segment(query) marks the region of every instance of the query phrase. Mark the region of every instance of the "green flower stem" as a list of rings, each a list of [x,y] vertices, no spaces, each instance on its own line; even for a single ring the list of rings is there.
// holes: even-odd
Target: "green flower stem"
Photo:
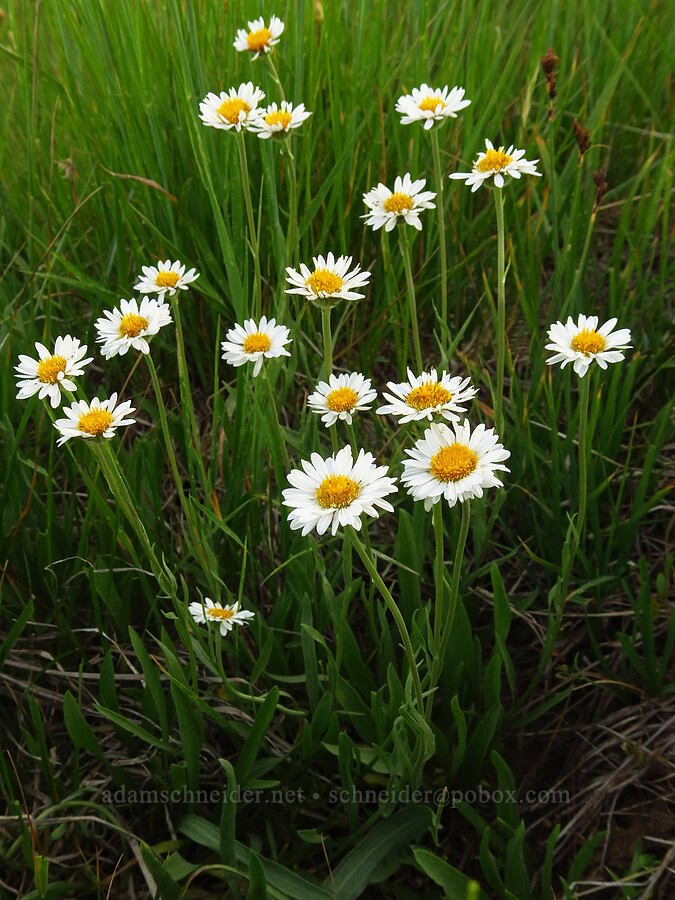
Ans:
[[[331,438],[331,444],[334,455],[340,450],[339,445],[337,433],[337,424],[328,428]]]
[[[198,549],[201,560],[202,569],[209,582],[210,588],[216,599],[220,594],[217,582],[213,577],[212,568],[206,555],[192,511],[184,492],[170,433],[160,385],[155,365],[150,354],[144,354],[150,374],[155,394],[165,446],[181,507],[190,531],[193,544]]]
[[[444,573],[445,566],[444,557],[443,507],[443,500],[439,500],[433,507],[433,524],[436,550],[434,571],[435,585],[435,604],[433,629],[434,627],[434,654],[440,649],[441,637],[441,630],[443,619]]]
[[[324,358],[321,373],[321,378],[327,382],[332,372],[332,337],[330,321],[331,308],[322,306],[321,309]],[[331,442],[333,453],[337,453],[339,448],[337,432],[337,422],[328,428],[331,438]]]
[[[462,508],[462,518],[454,560],[449,602],[442,628],[439,642],[433,660],[427,702],[426,717],[429,722],[433,705],[434,691],[443,668],[447,648],[453,625],[459,594],[459,586],[466,542],[470,523],[470,503],[466,501],[461,504]],[[441,498],[435,506],[439,506],[444,502]]]
[[[441,280],[441,320],[447,326],[447,253],[445,227],[443,193],[443,177],[441,168],[438,129],[431,128],[431,139],[437,198],[436,203],[438,213]]]
[[[194,456],[196,460],[202,482],[203,489],[207,496],[210,494],[208,478],[205,469],[200,444],[199,433],[197,428],[186,360],[185,349],[179,306],[179,299],[177,291],[171,298],[171,306],[176,328],[177,362],[182,411],[185,444],[189,464]]]
[[[257,319],[261,313],[261,276],[259,252],[259,244],[250,191],[246,152],[244,131],[238,131],[237,139],[242,183],[248,222],[251,250],[253,256],[255,277],[253,299],[253,316]]]
[[[276,84],[279,90],[281,97],[285,99],[285,93],[272,57],[274,55],[271,53],[266,53],[265,55],[268,61],[270,70],[272,77]]]
[[[348,425],[348,432],[350,444],[354,461],[357,459],[359,452],[357,443],[354,423],[352,418],[352,423]],[[365,532],[365,536],[367,537],[367,532]]]
[[[347,426],[352,455],[354,462],[358,458],[359,452],[358,444],[356,436],[356,430],[353,418],[351,424]],[[371,559],[375,559],[372,549],[368,531],[367,529],[363,529],[362,534],[363,538],[363,542],[366,548],[368,554]],[[373,584],[371,582],[370,591],[371,599],[375,589]]]
[[[148,558],[153,572],[163,592],[175,602],[177,602],[177,585],[174,577],[158,559],[132,499],[115,455],[107,440],[93,440],[90,443],[106,479],[111,492],[135,533]]]
[[[568,588],[568,584],[584,533],[587,504],[587,478],[589,458],[588,408],[590,391],[591,373],[587,372],[585,377],[580,379],[578,407],[579,411],[578,440],[579,496],[578,508],[571,551],[568,557],[567,565],[563,567],[561,579],[561,593],[559,599],[560,618],[561,617]]]
[[[333,356],[331,326],[330,321],[331,309],[327,306],[321,306],[322,332],[324,356],[323,364],[321,374],[321,378],[327,382],[332,371]]]
[[[410,258],[410,249],[405,225],[399,225],[398,228],[400,248],[404,264],[412,325],[414,347],[418,374],[422,372],[422,357],[418,326],[415,292],[412,274]]]
[[[290,132],[285,139],[285,148],[284,153],[288,163],[289,187],[289,212],[288,227],[286,241],[286,261],[287,265],[296,265],[298,257],[297,216],[298,201],[297,190],[297,183],[295,165],[295,161],[291,146],[291,136]]]
[[[579,400],[578,458],[579,466],[579,499],[575,547],[575,556],[583,537],[585,526],[587,499],[587,477],[590,454],[588,426],[588,414],[591,374],[588,370],[586,376],[580,379]]]
[[[278,437],[278,443],[282,453],[285,474],[290,470],[290,463],[288,454],[286,437],[279,420],[276,403],[276,399],[269,380],[265,364],[263,364],[261,375],[266,391],[270,408],[271,408],[275,427]],[[278,472],[278,477],[281,477],[282,472]]]
[[[169,430],[165,407],[156,368],[150,354],[143,354],[149,370],[155,394],[166,451],[168,456],[174,481],[182,508],[187,519],[190,520],[190,513],[182,485],[182,481],[178,468]]]
[[[505,241],[503,195],[502,190],[495,187],[494,192],[496,207],[498,247],[497,300],[497,364],[495,391],[493,400],[495,429],[498,435],[504,435],[503,402],[505,348]]]
[[[499,188],[495,188],[494,191],[497,214],[497,373],[495,381],[495,391],[493,399],[495,430],[500,435],[504,435],[504,414],[503,410],[504,394],[504,360],[506,353],[506,275],[504,269],[504,196]]]
[[[346,526],[351,534],[352,544],[368,571],[372,580],[375,584],[391,613],[397,625],[408,661],[420,714],[424,715],[424,704],[421,683],[410,637],[403,617],[391,594],[384,583],[378,572],[375,564],[352,526]]]

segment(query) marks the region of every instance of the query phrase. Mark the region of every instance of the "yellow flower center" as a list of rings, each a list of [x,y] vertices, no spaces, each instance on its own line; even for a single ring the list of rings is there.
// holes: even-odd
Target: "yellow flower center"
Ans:
[[[119,333],[121,337],[127,337],[132,338],[137,336],[144,330],[148,328],[149,323],[146,318],[132,313],[127,313],[122,319],[119,326]]]
[[[430,471],[437,479],[443,482],[456,482],[467,476],[476,469],[478,462],[478,457],[470,448],[465,445],[456,442],[452,445],[443,447],[431,458]]]
[[[324,293],[327,294],[333,294],[337,293],[342,289],[343,283],[342,278],[326,269],[318,269],[306,280],[306,285],[316,294]]]
[[[316,493],[316,500],[322,508],[344,508],[348,506],[360,495],[361,485],[345,475],[328,475],[323,480]]]
[[[426,97],[419,105],[419,109],[423,111],[435,111],[440,104],[442,110],[446,104],[439,95],[433,97]]]
[[[442,404],[448,403],[452,398],[452,394],[437,382],[429,381],[413,389],[405,398],[407,404],[417,410],[423,410],[436,407]]]
[[[53,356],[38,363],[37,374],[38,380],[42,383],[56,384],[59,380],[59,374],[65,374],[67,362],[63,356]]]
[[[179,275],[177,273],[173,272],[160,271],[156,278],[156,285],[161,288],[166,287],[174,288],[179,279]]]
[[[484,173],[489,172],[497,172],[501,171],[509,165],[514,159],[504,151],[502,146],[498,150],[492,149],[487,150],[483,159],[476,164],[476,169],[480,172]]]
[[[240,118],[240,114],[242,111],[246,113],[250,112],[251,108],[248,103],[238,97],[232,98],[227,97],[217,110],[218,114],[228,121],[230,124],[234,125],[238,123]]]
[[[243,348],[245,352],[251,354],[259,352],[265,352],[269,350],[271,345],[270,337],[267,334],[259,332],[255,332],[255,333],[248,335],[244,341]]]
[[[386,212],[393,212],[399,215],[408,210],[412,209],[414,205],[413,199],[407,194],[400,192],[395,192],[385,200],[383,205]]]
[[[594,330],[584,329],[572,339],[571,346],[572,350],[582,353],[587,356],[601,352],[605,348],[606,342],[604,337]]]
[[[226,620],[230,618],[234,615],[234,611],[232,609],[228,609],[218,608],[214,607],[206,610],[206,616],[212,619]]]
[[[326,398],[327,405],[330,410],[337,412],[347,411],[352,409],[358,400],[358,393],[351,388],[343,385],[342,387],[335,389],[328,394]]]
[[[265,121],[268,125],[273,126],[281,125],[282,130],[287,131],[292,121],[292,114],[285,110],[283,111],[278,111],[270,113],[265,116]]]
[[[113,419],[113,414],[100,407],[93,407],[88,412],[81,415],[78,422],[78,429],[89,434],[96,436],[104,432],[109,426]]]
[[[258,52],[268,45],[268,43],[272,36],[270,30],[265,27],[257,31],[248,33],[247,40],[248,47],[251,52]]]

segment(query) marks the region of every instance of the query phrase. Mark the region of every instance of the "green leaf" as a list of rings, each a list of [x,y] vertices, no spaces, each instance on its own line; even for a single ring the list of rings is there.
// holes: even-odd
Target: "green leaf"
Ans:
[[[292,871],[277,863],[259,856],[269,888],[273,888],[294,900],[334,900],[334,895],[332,891]],[[218,827],[199,816],[187,815],[182,820],[178,829],[189,838],[199,844],[217,852],[220,846],[220,836]],[[239,842],[235,843],[237,865],[247,868],[251,851]]]
[[[84,718],[77,702],[69,690],[64,693],[63,705],[64,719],[68,732],[76,748],[85,750],[99,758],[103,758],[104,754],[97,738],[89,725]]]
[[[411,847],[415,860],[425,874],[443,889],[446,900],[465,900],[469,897],[476,900],[488,900],[487,896],[476,882],[424,847]]]
[[[159,749],[169,752],[175,752],[176,748],[166,741],[160,740],[149,733],[146,729],[124,716],[98,704],[95,704],[95,708],[110,721],[117,726],[139,738],[146,743]]]
[[[251,850],[249,857],[248,869],[249,881],[249,888],[246,896],[248,900],[266,900],[267,896],[267,885],[264,868],[258,856]]]
[[[1,668],[9,652],[22,631],[27,621],[32,618],[34,609],[32,600],[29,600],[25,605],[16,619],[13,623],[6,637],[0,646],[0,668]]]
[[[167,869],[164,863],[157,858],[151,847],[141,841],[140,847],[143,858],[146,865],[157,885],[157,891],[155,896],[164,900],[180,900],[181,890],[180,886],[174,879]]]
[[[237,804],[237,790],[238,786],[234,769],[230,762],[224,759],[219,759],[220,764],[226,772],[227,778],[227,793],[223,800],[220,824],[219,850],[221,861],[226,864],[233,865],[235,858],[235,835]]]
[[[335,887],[340,900],[355,900],[361,896],[370,883],[371,876],[381,862],[391,854],[398,854],[402,864],[404,848],[414,839],[418,840],[430,826],[432,821],[432,811],[426,806],[415,806],[395,813],[387,819],[375,825],[347,856],[338,864],[333,873]],[[326,888],[331,887],[331,882],[329,878],[323,883]]]
[[[275,685],[269,691],[257,714],[253,725],[242,747],[235,765],[235,770],[239,784],[244,784],[252,768],[260,748],[264,741],[265,735],[274,715],[279,698],[279,688]]]

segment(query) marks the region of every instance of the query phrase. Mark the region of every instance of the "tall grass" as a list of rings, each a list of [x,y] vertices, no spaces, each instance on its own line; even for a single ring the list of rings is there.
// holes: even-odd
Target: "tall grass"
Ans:
[[[0,298],[1,620],[3,754],[0,778],[8,809],[0,827],[2,883],[19,896],[129,895],[129,886],[159,896],[340,897],[575,897],[612,883],[610,897],[669,890],[661,825],[643,842],[631,843],[608,811],[622,808],[617,778],[594,805],[580,802],[590,788],[572,762],[614,733],[606,754],[634,791],[647,763],[664,764],[662,724],[672,715],[672,561],[664,537],[669,506],[665,453],[672,440],[668,300],[673,269],[668,247],[673,152],[668,96],[672,46],[665,3],[632,2],[288,2],[255,10],[243,2],[11,2],[0,24],[1,120]],[[258,14],[279,14],[287,26],[274,58],[287,98],[314,112],[293,142],[299,195],[298,262],[329,251],[347,254],[373,273],[365,299],[333,310],[334,367],[369,374],[379,389],[402,378],[414,355],[405,308],[406,277],[394,237],[364,227],[362,193],[407,171],[433,185],[433,161],[423,129],[399,124],[394,101],[419,83],[462,85],[473,104],[439,131],[442,171],[468,170],[487,137],[539,157],[543,178],[515,181],[505,193],[507,342],[503,441],[511,452],[506,490],[474,503],[452,635],[443,662],[429,734],[409,714],[407,663],[391,620],[347,540],[302,538],[289,529],[280,497],[286,475],[264,384],[219,359],[226,330],[251,314],[254,279],[236,140],[199,123],[197,106],[204,95],[250,80],[281,100],[265,59],[253,62],[231,46],[237,29]],[[137,422],[114,445],[147,530],[178,584],[179,608],[161,595],[142,549],[83,446],[56,448],[51,421],[37,401],[17,402],[12,368],[19,354],[68,332],[94,346],[93,320],[130,293],[142,264],[177,257],[201,273],[180,306],[205,479],[185,435],[175,345],[160,332],[151,349],[199,538],[187,526],[162,445],[159,413],[147,369],[127,357],[93,363],[86,375],[87,394],[121,389],[137,408]],[[480,394],[471,416],[492,426],[497,255],[492,196],[445,181],[450,320],[439,325],[440,261],[436,213],[428,210],[411,252],[424,363],[471,376]],[[292,327],[293,356],[270,367],[269,375],[292,462],[330,451],[330,438],[305,403],[323,365],[318,311],[284,294],[289,173],[276,144],[246,135],[250,183],[260,235],[262,309]],[[580,311],[632,328],[633,352],[591,382],[587,526],[565,597],[559,595],[579,489],[577,378],[545,365],[546,327]],[[399,605],[423,668],[435,560],[431,515],[400,493],[395,513],[369,526],[380,572]],[[191,625],[184,607],[212,586],[258,613],[250,629],[222,640]],[[357,438],[397,475],[412,433],[373,415],[357,420]],[[557,96],[550,102],[539,60],[550,46],[558,57]],[[590,132],[591,147],[580,160],[572,130],[575,116]],[[461,511],[445,512],[446,543],[455,546]],[[594,173],[606,166],[608,191],[595,209]],[[628,724],[641,708],[646,728],[637,739]],[[417,767],[420,735],[427,741],[425,769]]]

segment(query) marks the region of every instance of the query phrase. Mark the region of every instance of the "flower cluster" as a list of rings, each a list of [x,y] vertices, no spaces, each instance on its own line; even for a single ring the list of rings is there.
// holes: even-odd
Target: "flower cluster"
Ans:
[[[49,399],[52,409],[58,409],[64,393],[71,401],[70,406],[62,408],[66,418],[55,419],[54,426],[60,435],[56,443],[60,446],[73,437],[111,439],[117,429],[135,422],[131,415],[135,410],[130,401],[117,403],[118,395],[115,391],[106,400],[95,397],[90,401],[73,397],[78,388],[73,379],[84,374],[85,367],[93,361],[93,357],[84,358],[88,348],[76,338],[66,335],[55,339],[53,353],[40,341],[35,344],[38,360],[21,354],[16,371],[18,392],[17,399],[26,399],[37,393],[39,399]],[[148,339],[157,334],[160,328],[172,322],[171,310],[162,297],[187,289],[198,276],[195,269],[186,270],[186,266],[177,261],[166,260],[155,267],[143,267],[134,289],[145,295],[155,293],[156,297],[121,299],[118,307],[104,311],[94,324],[103,359],[108,360],[116,356],[124,356],[130,348],[147,355],[150,349]]]
[[[426,428],[403,454],[401,483],[415,501],[422,501],[427,511],[443,500],[450,506],[483,497],[485,490],[500,487],[510,454],[493,428],[469,424],[469,408],[477,393],[469,378],[430,368],[417,374],[408,367],[406,381],[388,381],[377,415],[395,417],[397,427]],[[378,395],[369,378],[358,372],[328,373],[307,397],[307,405],[332,432],[334,453],[326,458],[316,451],[288,473],[289,486],[281,492],[291,530],[322,535],[348,526],[361,530],[363,514],[377,519],[382,511],[394,512],[390,499],[398,488],[386,465],[377,465],[374,454],[358,448],[350,431],[351,446],[338,447],[337,428],[353,427],[355,417],[370,410]],[[134,423],[134,407],[114,392],[106,399],[76,399],[77,381],[93,359],[78,339],[69,335],[57,337],[52,350],[37,341],[37,360],[21,354],[16,370],[19,400],[37,395],[57,410],[64,395],[72,402],[54,422],[60,447],[75,436],[90,440],[112,439],[117,429]],[[104,360],[136,351],[147,356],[151,339],[165,326],[179,321],[177,300],[199,276],[195,269],[168,259],[143,267],[132,290],[142,296],[124,299],[93,322]],[[291,136],[313,113],[284,99],[264,107],[265,93],[249,80],[218,93],[209,92],[198,107],[203,125],[240,134],[250,131],[262,139],[285,138],[290,161]],[[601,369],[623,359],[632,336],[627,328],[615,330],[615,317],[599,327],[599,317],[583,315],[550,325],[547,364],[570,364],[581,379],[595,361]],[[299,296],[320,307],[330,330],[330,309],[341,301],[360,301],[372,275],[348,255],[314,255],[312,265],[286,266],[286,294]],[[435,209],[442,196],[437,134],[433,131],[438,194],[426,189],[426,180],[407,173],[395,177],[392,189],[382,182],[362,195],[367,212],[360,217],[375,231],[391,232],[398,225],[422,230],[421,213]],[[229,329],[221,346],[223,359],[235,368],[252,362],[252,377],[259,375],[266,360],[290,356],[290,328],[263,314],[254,302],[256,315]],[[536,160],[525,160],[526,150],[494,145],[488,138],[469,172],[452,172],[448,178],[464,181],[474,193],[484,184],[500,190],[525,175],[540,176]],[[403,125],[421,123],[425,132],[436,128],[470,105],[463,88],[421,86],[398,98],[395,108]],[[284,32],[284,23],[275,15],[266,23],[262,16],[238,31],[233,46],[253,59],[267,56],[278,84],[271,54]],[[188,612],[196,624],[215,623],[224,637],[237,625],[246,625],[255,615],[236,602],[228,605],[208,598],[188,604]],[[406,230],[398,231],[402,246],[406,246]],[[418,370],[422,369],[420,344],[417,340]],[[326,352],[326,370],[332,368],[331,352]]]
[[[294,106],[291,102],[284,100],[278,105],[275,101],[265,108],[257,106],[265,97],[265,93],[251,82],[247,82],[216,95],[210,91],[200,104],[200,117],[204,125],[225,130],[252,131],[264,140],[273,137],[285,137],[298,128],[313,114],[306,110],[303,103]]]

